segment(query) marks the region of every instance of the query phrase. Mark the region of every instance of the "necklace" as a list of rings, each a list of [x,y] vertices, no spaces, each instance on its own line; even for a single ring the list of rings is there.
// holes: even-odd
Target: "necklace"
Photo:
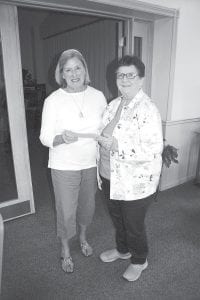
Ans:
[[[73,103],[74,103],[79,112],[79,118],[84,118],[83,110],[84,104],[85,92],[84,90],[82,98],[81,105],[79,105],[74,97],[74,95],[73,97],[70,93],[70,95],[73,99]]]

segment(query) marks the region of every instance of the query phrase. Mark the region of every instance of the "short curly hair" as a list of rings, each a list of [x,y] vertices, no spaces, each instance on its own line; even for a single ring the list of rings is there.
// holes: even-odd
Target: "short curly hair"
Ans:
[[[134,65],[136,68],[138,72],[138,76],[141,78],[143,78],[145,75],[145,66],[143,62],[136,56],[128,55],[126,55],[121,58],[120,58],[118,62],[116,71],[122,66],[129,66]]]

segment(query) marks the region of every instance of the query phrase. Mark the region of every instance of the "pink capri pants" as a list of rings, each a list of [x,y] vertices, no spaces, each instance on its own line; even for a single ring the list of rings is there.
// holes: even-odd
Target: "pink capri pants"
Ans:
[[[59,170],[51,169],[51,173],[54,190],[57,218],[57,236],[61,238],[65,238],[69,239],[75,235],[76,233],[77,224],[82,225],[88,226],[91,222],[94,214],[95,206],[95,196],[97,189],[97,170],[95,166],[91,168],[77,171]]]

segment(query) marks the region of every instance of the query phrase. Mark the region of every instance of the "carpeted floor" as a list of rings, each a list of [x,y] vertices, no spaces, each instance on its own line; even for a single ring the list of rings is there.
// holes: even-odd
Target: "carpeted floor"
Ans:
[[[81,254],[77,239],[73,239],[71,244],[72,254],[75,264],[75,270],[73,274],[66,274],[61,270],[59,257],[60,253],[60,246],[55,233],[54,201],[49,184],[44,159],[47,151],[41,150],[35,154],[40,155],[37,164],[32,164],[32,172],[34,192],[36,204],[36,214],[28,216],[5,223],[5,233],[2,281],[2,300],[129,300],[200,300],[200,264],[199,260],[200,248],[200,240],[199,236],[200,226],[200,189],[191,182],[159,194],[158,201],[151,206],[146,219],[146,223],[150,249],[148,261],[150,266],[142,273],[141,278],[133,284],[122,279],[122,274],[128,265],[129,261],[118,261],[107,264],[100,262],[99,253],[114,246],[114,231],[106,209],[105,202],[99,191],[96,200],[96,211],[94,219],[89,231],[89,239],[94,249],[94,256],[87,258]]]

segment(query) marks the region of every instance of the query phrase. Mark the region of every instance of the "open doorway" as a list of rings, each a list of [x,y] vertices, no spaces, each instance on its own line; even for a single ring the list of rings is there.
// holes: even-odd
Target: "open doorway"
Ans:
[[[40,200],[48,198],[49,188],[47,164],[48,156],[48,149],[41,145],[39,139],[41,120],[41,116],[44,99],[54,90],[58,88],[55,81],[54,76],[55,67],[59,56],[62,51],[72,48],[78,49],[84,56],[87,62],[92,86],[102,91],[105,95],[108,101],[117,96],[117,90],[115,85],[115,81],[110,78],[114,76],[113,67],[113,63],[123,51],[122,47],[118,42],[120,35],[124,32],[121,29],[123,20],[112,19],[88,15],[82,15],[44,10],[24,8],[18,8],[19,34],[20,40],[23,83],[27,130],[31,170],[33,189],[36,207],[42,204]]]
[[[48,1],[44,0],[31,2],[24,0],[23,5],[20,0],[11,1],[5,0],[4,4],[0,4],[0,21],[3,70],[5,81],[8,118],[1,118],[0,127],[1,138],[0,143],[5,142],[6,119],[9,123],[14,167],[14,174],[17,186],[17,198],[0,203],[0,210],[5,221],[11,219],[35,212],[28,148],[26,127],[28,127],[29,145],[29,152],[39,149],[39,138],[40,116],[44,98],[51,92],[51,87],[46,70],[48,53],[44,51],[39,25],[41,25],[40,14],[60,14],[59,20],[51,19],[47,28],[55,29],[62,16],[67,16],[67,21],[62,19],[60,28],[63,34],[63,25],[68,21],[71,25],[70,15],[77,20],[81,17],[90,17],[91,27],[96,23],[111,21],[115,20],[118,24],[115,37],[118,42],[118,53],[137,53],[143,59],[145,49],[146,56],[146,82],[147,92],[155,101],[161,113],[162,119],[166,121],[170,114],[170,108],[172,104],[173,79],[176,44],[176,36],[178,11],[149,4],[138,4],[132,3],[128,9],[122,5],[101,4],[96,1],[77,2],[71,1],[64,3],[60,0]],[[103,78],[93,76],[90,69],[93,85],[103,91],[109,100],[107,86],[102,87],[95,84],[106,84],[106,74],[102,72]],[[33,176],[33,170],[38,169],[32,159],[32,154],[30,152],[32,174],[34,189],[35,199],[37,199],[36,190],[38,185],[43,186],[43,182],[37,176]],[[106,37],[111,27],[107,26],[99,35],[95,36],[100,54],[104,53],[104,43],[98,43],[101,35]],[[53,32],[45,36],[46,44],[56,36],[57,32]],[[31,13],[24,20],[20,14],[24,9]],[[96,61],[90,68],[102,70],[103,65],[96,66]],[[77,40],[83,44],[87,43],[81,34]],[[18,22],[24,29],[19,37]],[[33,155],[38,158],[44,163],[40,153]],[[76,22],[75,31],[82,25]],[[23,71],[24,88],[22,82],[22,67]],[[89,46],[90,56],[94,55]],[[38,145],[36,145],[32,134],[33,133]],[[46,50],[54,48],[47,45]],[[25,118],[25,111],[24,106],[26,106],[26,121]],[[147,43],[143,40],[147,38]],[[97,57],[99,62],[101,57]]]

